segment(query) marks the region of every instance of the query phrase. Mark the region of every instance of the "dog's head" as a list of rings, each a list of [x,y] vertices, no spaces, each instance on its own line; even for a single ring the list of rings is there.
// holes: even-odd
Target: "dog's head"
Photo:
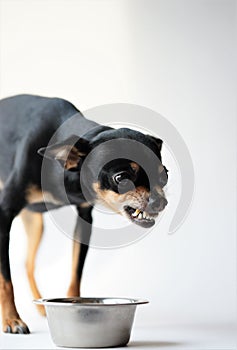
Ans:
[[[85,186],[87,187],[90,198],[90,202],[99,202],[107,206],[116,212],[126,217],[133,222],[143,227],[147,228],[153,226],[157,217],[167,204],[164,188],[167,183],[167,170],[161,160],[161,155],[162,141],[158,139],[127,128],[117,129],[106,128],[88,141],[84,139],[72,138],[67,140],[62,144],[54,145],[48,147],[48,153],[60,162],[67,171],[81,171],[83,162],[86,160],[86,178],[84,177]],[[144,166],[145,162],[152,171],[152,181]],[[132,156],[127,156],[128,152],[128,148]],[[113,140],[119,141],[120,143],[113,142]],[[154,157],[150,157],[152,152]]]

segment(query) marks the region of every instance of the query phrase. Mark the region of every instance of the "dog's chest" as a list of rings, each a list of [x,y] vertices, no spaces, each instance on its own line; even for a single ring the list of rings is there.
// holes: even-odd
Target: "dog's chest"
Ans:
[[[36,185],[32,185],[28,187],[26,191],[26,199],[28,204],[35,204],[47,202],[58,206],[62,205],[63,203],[49,192],[40,190]]]

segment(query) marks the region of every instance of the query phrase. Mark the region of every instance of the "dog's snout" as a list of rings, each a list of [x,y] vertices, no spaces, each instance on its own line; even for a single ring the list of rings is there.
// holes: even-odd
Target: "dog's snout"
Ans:
[[[162,198],[160,206],[160,209],[158,210],[163,210],[166,206],[168,203],[167,199],[163,197]]]
[[[159,196],[150,197],[148,204],[149,211],[152,212],[156,213],[163,210],[168,203],[168,202],[165,197],[158,195]]]

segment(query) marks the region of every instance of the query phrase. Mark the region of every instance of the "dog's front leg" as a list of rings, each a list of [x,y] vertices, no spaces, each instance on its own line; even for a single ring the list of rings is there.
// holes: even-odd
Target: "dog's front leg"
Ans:
[[[22,321],[17,311],[14,300],[14,296],[13,287],[11,279],[10,267],[9,254],[9,234],[11,226],[12,221],[18,213],[23,205],[20,200],[10,203],[11,196],[15,197],[15,191],[11,192],[7,188],[3,191],[0,206],[0,295],[2,318],[3,331],[9,333],[14,333],[25,334],[29,333],[29,330],[25,323]]]
[[[84,265],[88,249],[91,234],[92,224],[92,216],[91,214],[93,207],[83,208],[78,206],[78,217],[76,225],[74,232],[73,251],[72,268],[72,272],[70,285],[67,294],[69,297],[76,296],[80,296],[80,291],[81,279]]]

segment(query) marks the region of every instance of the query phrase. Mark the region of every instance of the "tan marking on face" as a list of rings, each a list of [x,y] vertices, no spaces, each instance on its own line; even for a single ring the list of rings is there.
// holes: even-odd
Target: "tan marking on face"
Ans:
[[[158,194],[163,197],[165,197],[165,194],[163,190],[160,186],[155,186],[155,189]]]
[[[164,168],[162,165],[159,165],[158,168],[158,173],[161,174],[163,172]]]
[[[51,193],[44,191],[44,192],[35,185],[32,185],[28,187],[26,191],[26,199],[29,204],[32,204],[45,202],[52,203],[56,205],[58,205],[62,204],[61,202],[54,197]]]
[[[127,193],[121,194],[117,193],[111,190],[102,190],[98,182],[93,184],[93,188],[97,195],[98,200],[111,209],[120,214],[122,214],[124,210],[123,209],[125,205],[131,206],[136,208],[137,207],[141,208],[146,206],[148,201],[149,195],[149,193],[144,187],[140,186],[135,189],[136,190],[125,192]]]
[[[131,162],[130,165],[134,172],[137,173],[138,172],[140,167],[137,163],[133,162]]]

